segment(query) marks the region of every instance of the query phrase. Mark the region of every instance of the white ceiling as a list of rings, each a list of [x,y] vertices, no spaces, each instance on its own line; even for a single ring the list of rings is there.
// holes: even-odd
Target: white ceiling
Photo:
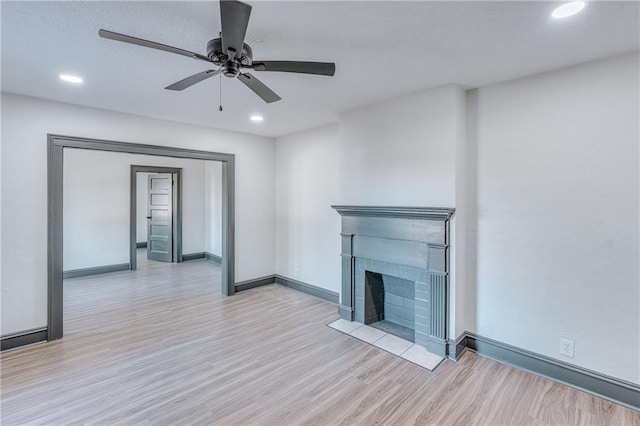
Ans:
[[[553,20],[548,15],[559,2],[377,2],[249,1],[253,8],[246,41],[254,50],[254,60],[294,60],[335,61],[336,77],[254,72],[284,100],[267,105],[238,81],[222,79],[224,112],[218,112],[219,78],[212,78],[180,93],[162,89],[167,85],[207,68],[207,63],[185,57],[99,38],[97,33],[100,28],[144,38],[205,54],[207,41],[220,32],[218,2],[2,2],[2,90],[64,102],[270,136],[278,136],[336,121],[338,114],[377,101],[451,83],[474,87],[639,49],[639,2],[591,2],[581,14],[562,20]],[[79,74],[86,82],[81,86],[71,86],[58,80],[59,73]],[[250,114],[261,113],[266,120],[257,124],[249,121]]]

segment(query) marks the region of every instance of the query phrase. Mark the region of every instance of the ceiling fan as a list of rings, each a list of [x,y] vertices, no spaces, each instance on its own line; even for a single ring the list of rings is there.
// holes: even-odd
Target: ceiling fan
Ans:
[[[237,78],[267,103],[275,102],[281,99],[278,95],[253,75],[247,72],[243,74],[242,70],[288,72],[331,76],[335,75],[335,64],[322,62],[278,61],[253,61],[253,53],[251,47],[244,42],[252,7],[245,3],[234,0],[220,0],[221,26],[221,37],[210,40],[207,44],[207,56],[193,52],[159,43],[101,29],[98,34],[104,38],[156,49],[201,60],[218,66],[218,69],[209,69],[186,78],[166,87],[165,89],[181,91],[208,78],[221,74],[230,78]]]

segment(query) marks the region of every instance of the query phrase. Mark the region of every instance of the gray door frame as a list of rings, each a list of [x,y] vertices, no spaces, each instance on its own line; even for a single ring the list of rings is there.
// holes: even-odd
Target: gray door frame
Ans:
[[[171,173],[175,181],[172,192],[173,202],[173,225],[172,229],[173,247],[173,262],[182,263],[182,169],[169,167],[130,165],[130,263],[130,270],[137,270],[137,264],[137,172],[154,173]]]
[[[235,155],[162,146],[130,143],[60,135],[47,134],[48,147],[47,154],[48,168],[47,172],[48,182],[48,213],[48,304],[47,341],[63,338],[63,152],[64,148],[75,148],[102,151],[218,161],[222,163],[222,294],[228,296],[235,294],[234,267],[235,251]]]

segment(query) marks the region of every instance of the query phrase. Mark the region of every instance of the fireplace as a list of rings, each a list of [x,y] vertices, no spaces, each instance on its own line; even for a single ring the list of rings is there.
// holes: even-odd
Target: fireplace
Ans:
[[[415,283],[404,279],[365,270],[364,291],[364,323],[412,342],[415,341],[414,331],[415,327]]]
[[[448,351],[447,335],[448,319],[449,234],[449,221],[455,210],[447,208],[348,206],[332,206],[342,215],[342,294],[339,312],[341,318],[366,324],[415,343],[440,356],[446,356]]]

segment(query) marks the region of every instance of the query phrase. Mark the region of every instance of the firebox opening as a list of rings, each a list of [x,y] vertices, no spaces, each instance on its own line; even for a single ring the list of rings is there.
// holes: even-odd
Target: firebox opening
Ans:
[[[365,271],[365,284],[364,323],[409,341],[415,342],[415,282],[391,276],[373,272]]]

